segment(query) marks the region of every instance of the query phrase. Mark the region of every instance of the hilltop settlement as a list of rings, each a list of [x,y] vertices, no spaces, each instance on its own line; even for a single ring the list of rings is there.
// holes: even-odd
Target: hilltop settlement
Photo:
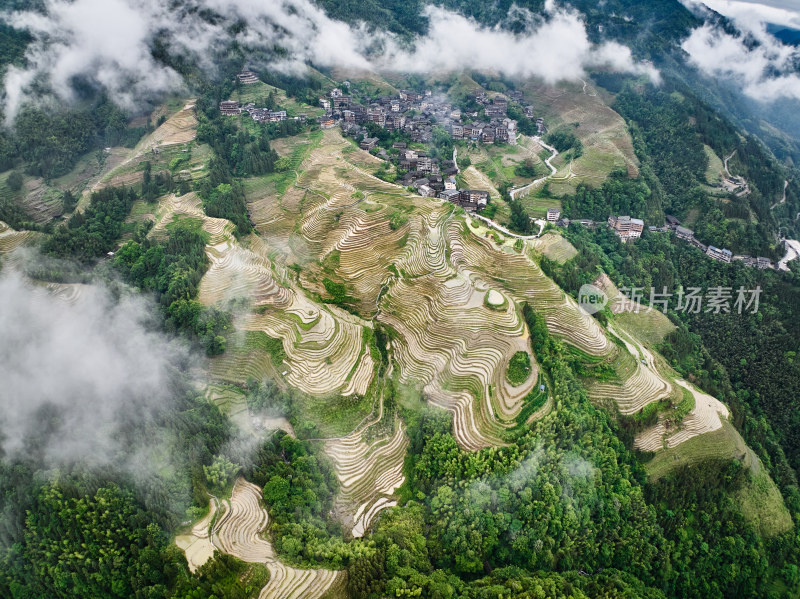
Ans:
[[[351,83],[345,81],[318,100],[325,114],[315,119],[323,130],[339,126],[344,135],[353,138],[361,148],[396,166],[399,178],[396,182],[412,189],[422,196],[440,198],[459,206],[469,213],[477,213],[487,207],[490,193],[486,190],[458,188],[457,176],[460,172],[454,156],[444,156],[437,150],[443,137],[450,141],[466,141],[482,144],[517,144],[518,120],[509,117],[509,108],[524,121],[529,134],[540,136],[547,131],[542,117],[536,118],[533,106],[523,104],[523,92],[513,90],[490,97],[482,91],[469,96],[467,104],[473,109],[467,110],[442,95],[435,95],[429,90],[419,91],[403,89],[397,94],[373,98],[366,104],[359,102],[353,94],[347,92]],[[665,225],[647,227],[651,233],[671,233],[699,249],[712,259],[724,262],[741,261],[747,266],[762,269],[774,269],[776,265],[767,258],[733,254],[730,250],[704,244],[675,217],[667,215]],[[254,102],[242,105],[237,101],[229,100],[220,102],[219,110],[224,115],[249,115],[256,123],[275,123],[288,120],[306,120],[306,113],[290,117],[286,110],[273,110],[257,107]],[[644,220],[626,215],[609,215],[607,225],[623,243],[632,242],[641,237],[645,227]],[[572,221],[591,228],[598,224],[588,219],[572,220],[562,217],[558,208],[548,208],[546,222],[566,228]],[[748,192],[747,183],[741,178],[728,175],[724,183],[739,194]],[[251,85],[260,81],[255,73],[246,69],[236,77],[242,85]]]
[[[439,197],[460,206],[469,212],[478,212],[487,206],[489,194],[486,190],[458,189],[456,178],[459,170],[454,157],[430,154],[425,148],[444,136],[451,140],[464,140],[485,144],[503,144],[516,145],[518,121],[508,116],[509,102],[522,103],[522,92],[508,91],[507,97],[499,94],[491,98],[482,93],[471,95],[469,104],[478,110],[466,111],[443,97],[426,91],[401,90],[398,94],[381,96],[366,104],[358,102],[352,94],[345,92],[351,85],[344,81],[341,88],[336,87],[318,101],[326,113],[316,120],[323,129],[339,126],[344,134],[356,140],[360,148],[394,164],[402,175],[397,182],[427,197]],[[285,111],[257,107],[252,103],[243,106],[233,100],[220,102],[220,112],[225,115],[248,115],[258,123],[272,123],[290,119],[304,119],[306,115],[289,117]],[[534,119],[533,106],[517,106],[539,135],[546,131],[543,118]],[[259,81],[251,71],[245,71],[237,77],[243,85]],[[381,144],[389,138],[400,140]]]

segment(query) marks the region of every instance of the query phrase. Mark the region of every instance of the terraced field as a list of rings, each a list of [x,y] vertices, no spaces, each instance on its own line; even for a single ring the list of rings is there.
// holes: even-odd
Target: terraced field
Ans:
[[[280,151],[294,157],[299,147],[306,149],[293,183],[283,187],[276,181],[250,186],[255,200],[251,203],[262,238],[272,243],[274,230],[282,237],[271,247],[281,255],[276,261],[301,265],[299,280],[289,283],[295,304],[248,318],[242,328],[263,331],[282,340],[288,364],[287,381],[317,396],[336,388],[347,394],[341,375],[346,371],[362,377],[360,391],[368,379],[368,353],[358,346],[355,325],[369,328],[369,323],[335,308],[320,306],[314,295],[327,296],[324,279],[343,285],[348,300],[363,318],[374,318],[398,333],[391,343],[401,382],[416,385],[432,403],[454,412],[457,438],[464,447],[477,448],[498,443],[503,427],[512,425],[536,379],[536,370],[525,386],[511,387],[503,375],[513,353],[527,350],[527,333],[517,310],[517,301],[527,300],[544,313],[551,327],[587,352],[603,354],[612,348],[599,326],[545,276],[528,253],[514,253],[508,245],[484,237],[450,205],[412,195],[371,175],[372,157],[353,148],[335,131],[327,131],[315,146],[300,136],[296,148],[287,143]],[[499,309],[487,300],[490,292],[504,297]],[[336,368],[338,356],[362,359]],[[330,384],[325,390],[314,386],[317,378]],[[296,313],[293,322],[285,317],[287,308]]]
[[[378,422],[371,422],[343,438],[331,439],[326,442],[324,450],[331,459],[340,485],[335,511],[339,513],[354,537],[362,537],[372,521],[381,510],[396,505],[393,495],[405,479],[402,472],[408,441],[402,421],[393,421],[393,432],[380,438],[368,442],[364,440],[365,432]],[[388,418],[395,419],[392,414]]]
[[[468,188],[489,191],[491,199],[499,200],[501,196],[499,192],[492,182],[488,175],[483,172],[478,170],[474,165],[470,165],[469,167],[463,170],[460,174]]]
[[[590,385],[588,391],[591,398],[598,400],[613,400],[620,412],[625,415],[634,414],[652,402],[670,398],[673,394],[674,388],[668,377],[663,376],[656,364],[656,358],[650,350],[629,336],[609,326],[609,331],[622,340],[625,349],[617,348],[613,364],[621,379],[619,382],[597,382]]]
[[[27,212],[36,223],[43,224],[62,214],[63,210],[63,194],[58,188],[51,187],[40,178],[28,178],[25,182],[23,189],[24,198],[22,202]]]
[[[602,90],[594,87],[589,81],[585,89],[581,83],[562,83],[555,87],[531,80],[524,88],[526,95],[536,100],[535,104],[540,110],[550,133],[561,127],[569,128],[581,141],[584,147],[584,154],[570,165],[562,154],[554,163],[560,174],[569,173],[573,176],[557,178],[550,185],[551,190],[557,197],[567,193],[573,193],[578,184],[582,182],[598,187],[614,169],[625,169],[629,176],[636,177],[639,171],[639,162],[633,150],[632,140],[622,117],[608,106],[613,100]]]
[[[200,146],[194,141],[196,137],[197,120],[194,111],[194,100],[189,100],[183,107],[172,114],[154,131],[140,140],[134,149],[118,147],[109,149],[100,171],[92,175],[86,183],[78,208],[82,209],[88,204],[90,192],[110,186],[133,185],[140,182],[142,177],[142,162],[147,161],[151,163],[154,171],[170,169],[170,163],[176,159],[181,163],[179,177],[193,178],[201,174],[204,163],[211,156],[208,146]],[[162,107],[161,111],[165,116],[168,111],[166,107]],[[77,173],[71,173],[68,178],[73,179]]]
[[[594,285],[603,290],[608,297],[608,306],[611,312],[615,314],[615,321],[636,336],[636,338],[652,346],[661,343],[668,334],[677,328],[661,310],[661,306],[657,305],[652,307],[631,301],[622,295],[616,286],[607,275],[603,274],[594,281]]]
[[[563,264],[578,254],[577,250],[570,242],[560,235],[552,233],[547,233],[534,243],[534,247],[542,252],[544,256],[558,263]]]
[[[28,231],[17,231],[8,226],[5,222],[0,221],[0,254],[6,254],[11,252],[22,244],[32,236],[32,232]]]
[[[227,354],[212,361],[211,374],[221,380],[240,383],[251,377],[275,376],[319,401],[308,406],[307,415],[320,420],[324,433],[335,438],[326,444],[342,484],[339,510],[355,535],[363,532],[377,509],[391,503],[406,443],[401,424],[395,423],[390,434],[371,440],[359,424],[380,400],[374,383],[377,351],[372,341],[374,320],[393,331],[390,346],[400,383],[418,388],[428,402],[453,412],[456,438],[462,447],[473,449],[500,444],[504,428],[515,426],[525,399],[538,380],[538,364],[532,362],[532,377],[514,388],[504,376],[513,354],[528,350],[528,335],[517,306],[525,300],[544,316],[551,331],[592,359],[614,363],[620,380],[593,384],[591,394],[597,400],[613,400],[623,414],[633,414],[649,403],[681,393],[658,370],[650,350],[619,331],[620,345],[611,342],[600,325],[541,272],[534,255],[545,250],[564,258],[572,253],[568,244],[553,236],[515,246],[513,240],[472,221],[451,205],[420,197],[372,176],[377,161],[332,130],[283,140],[275,146],[296,165],[294,171],[249,181],[245,188],[259,233],[237,241],[227,220],[204,217],[199,199],[192,194],[164,198],[152,235],[159,235],[176,216],[200,219],[210,238],[207,250],[212,265],[200,285],[199,299],[208,305],[244,297],[251,308],[237,318],[238,335]],[[356,397],[356,408],[338,423],[323,422],[339,397]],[[378,474],[377,461],[390,465]]]
[[[194,572],[209,560],[213,555],[215,548],[211,539],[211,524],[215,517],[217,505],[213,498],[210,502],[208,514],[197,523],[192,528],[188,533],[182,535],[178,535],[175,540],[177,546],[184,551],[190,571]]]
[[[669,414],[663,415],[657,425],[639,434],[635,441],[635,447],[644,451],[657,451],[663,448],[671,449],[697,436],[716,431],[722,428],[723,419],[728,419],[730,414],[726,406],[717,399],[700,391],[685,381],[680,379],[675,382],[686,390],[693,396],[694,406],[682,420],[676,430],[672,430],[665,421]]]
[[[259,599],[317,599],[332,594],[343,585],[345,576],[343,572],[321,569],[311,570],[299,569],[288,566],[278,560],[271,544],[264,536],[269,523],[269,514],[261,503],[261,488],[240,478],[235,483],[229,504],[215,525],[211,537],[213,545],[222,551],[249,563],[263,563],[270,572],[270,581],[260,592]]]

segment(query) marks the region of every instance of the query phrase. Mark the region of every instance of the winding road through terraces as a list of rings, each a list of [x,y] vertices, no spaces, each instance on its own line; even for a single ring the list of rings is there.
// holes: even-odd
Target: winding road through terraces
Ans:
[[[557,173],[557,168],[552,165],[551,161],[557,157],[559,153],[554,147],[548,145],[538,136],[531,138],[546,149],[551,152],[551,156],[544,161],[546,165],[550,170],[550,174],[535,180],[528,184],[511,190],[509,192],[510,197],[515,200],[519,194],[547,180]]]
[[[547,222],[539,218],[533,221],[539,226],[539,231],[537,234],[529,235],[520,235],[512,232],[498,223],[490,219],[479,214],[470,214],[470,216],[482,221],[491,227],[496,229],[506,235],[518,239],[529,240],[536,239],[540,237]]]
[[[724,159],[724,169],[729,179],[731,175],[728,169],[728,161],[736,154],[736,150],[734,150],[730,155],[725,158]]]

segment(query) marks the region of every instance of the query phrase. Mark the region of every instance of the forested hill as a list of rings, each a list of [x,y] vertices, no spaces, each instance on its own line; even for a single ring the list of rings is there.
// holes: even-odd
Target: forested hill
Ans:
[[[351,23],[364,22],[401,34],[411,36],[427,33],[429,22],[422,12],[427,5],[439,6],[474,18],[480,23],[490,26],[501,24],[513,31],[524,25],[519,15],[512,8],[526,9],[537,14],[543,12],[545,5],[545,0],[500,0],[496,2],[484,2],[477,0],[434,0],[427,2],[421,0],[397,1],[357,0],[345,3],[334,0],[316,0],[331,17]],[[568,3],[586,15],[586,23],[597,33],[597,25],[602,25],[607,37],[632,43],[642,49],[663,47],[685,36],[691,27],[699,25],[700,21],[677,0],[610,0],[601,3],[590,0],[574,0]],[[654,41],[660,38],[663,44]]]
[[[782,99],[767,104],[753,101],[742,94],[738,86],[706,76],[687,63],[687,55],[680,46],[693,30],[707,21],[719,25],[724,31],[736,34],[735,26],[727,19],[709,10],[694,14],[678,0],[610,0],[603,2],[592,0],[572,0],[563,3],[579,10],[584,15],[588,37],[594,42],[613,40],[630,47],[636,57],[652,61],[664,76],[691,88],[698,96],[750,134],[758,136],[782,160],[800,161],[800,121],[797,101]],[[386,29],[409,39],[427,32],[430,24],[424,13],[425,6],[434,5],[471,17],[486,26],[499,26],[515,33],[523,31],[527,25],[525,16],[511,8],[526,9],[535,14],[543,13],[545,0],[502,0],[495,2],[484,2],[477,0],[434,0],[427,2],[420,0],[378,2],[374,0],[355,0],[344,3],[333,0],[315,0],[333,17],[353,24],[363,22],[379,29]],[[794,43],[782,36],[778,36],[787,43]],[[751,39],[748,43],[759,45]]]

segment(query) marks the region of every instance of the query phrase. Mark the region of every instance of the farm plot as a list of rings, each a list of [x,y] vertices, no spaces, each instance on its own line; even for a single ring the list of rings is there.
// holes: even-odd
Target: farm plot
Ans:
[[[276,278],[271,261],[267,255],[268,250],[260,238],[254,235],[248,239],[250,247],[244,247],[235,241],[231,234],[219,243],[207,246],[207,252],[210,262],[209,268],[201,282],[198,294],[198,300],[207,305],[212,305],[227,299],[248,298],[254,306],[264,306],[268,305],[286,307],[291,304],[291,291],[283,286]]]
[[[228,381],[242,383],[250,376],[281,375],[291,384],[309,394],[319,397],[337,393],[344,395],[365,395],[373,376],[374,363],[365,339],[364,328],[371,324],[333,306],[320,305],[308,298],[305,292],[292,286],[284,269],[279,268],[270,261],[271,248],[258,236],[252,235],[241,244],[233,237],[231,223],[224,219],[206,217],[195,193],[182,196],[167,196],[163,200],[151,235],[161,236],[175,217],[197,218],[210,237],[206,249],[211,265],[200,283],[198,297],[207,306],[229,299],[245,297],[257,312],[242,316],[236,327],[246,334],[234,340],[229,353],[211,361],[211,371],[214,376]]]
[[[656,481],[676,468],[687,465],[700,463],[708,459],[721,459],[728,458],[745,460],[745,465],[750,465],[750,461],[746,459],[748,453],[746,444],[730,422],[724,420],[721,429],[700,436],[696,436],[672,448],[659,451],[646,465],[646,469],[650,478]]]
[[[193,219],[201,224],[202,229],[208,234],[207,249],[225,243],[232,242],[234,225],[226,219],[209,217],[205,215],[201,199],[192,191],[181,196],[170,194],[161,199],[156,215],[156,222],[149,234],[153,238],[165,237],[167,228],[176,220],[182,218]]]
[[[16,231],[0,220],[0,254],[4,254],[9,253],[21,245],[32,236],[32,232],[28,231]]]
[[[527,332],[514,304],[508,303],[503,311],[484,306],[484,292],[475,289],[468,279],[459,277],[443,281],[433,274],[412,279],[402,279],[393,284],[383,301],[381,319],[399,333],[403,342],[396,342],[393,347],[401,375],[401,382],[417,382],[436,404],[448,407],[455,415],[456,437],[466,446],[478,446],[499,433],[499,425],[513,421],[521,407],[521,401],[535,382],[535,377],[519,387],[512,387],[505,378],[506,366],[515,352],[527,350]],[[472,429],[465,421],[476,420],[476,428],[486,434],[483,441],[467,432]],[[475,399],[463,405],[467,396]]]
[[[618,348],[613,364],[621,380],[617,382],[596,382],[589,385],[588,392],[590,398],[597,400],[613,400],[621,414],[628,415],[636,413],[650,403],[669,398],[674,392],[673,384],[658,371],[655,358],[651,351],[628,336],[619,332],[609,325],[609,331],[622,340],[625,348]]]
[[[652,307],[631,301],[621,294],[617,287],[606,274],[603,274],[594,281],[594,285],[603,290],[608,298],[608,306],[611,312],[615,314],[615,321],[635,334],[637,338],[651,345],[661,343],[666,336],[677,328],[660,309],[658,305]]]
[[[194,100],[189,100],[182,109],[172,115],[149,136],[140,142],[136,149],[139,154],[149,150],[153,147],[187,143],[195,139],[196,135],[197,120],[194,111]]]
[[[533,242],[533,246],[549,259],[561,264],[566,262],[578,254],[577,250],[570,242],[560,235],[552,233],[548,233]]]
[[[209,513],[196,524],[192,528],[188,533],[176,536],[175,543],[180,549],[184,551],[190,571],[194,573],[212,557],[215,549],[211,539],[211,525],[217,512],[217,503],[212,499],[209,503]]]
[[[336,314],[313,303],[302,292],[291,288],[285,270],[275,268],[269,257],[271,251],[262,238],[252,235],[244,241],[248,247],[242,245],[233,237],[233,226],[228,220],[204,216],[199,198],[194,193],[181,196],[171,195],[163,198],[151,236],[161,236],[176,217],[197,219],[209,236],[206,250],[211,266],[200,282],[198,299],[208,306],[227,299],[246,298],[258,313],[244,315],[237,327],[245,333],[234,339],[229,352],[211,361],[210,369],[213,377],[242,384],[250,376],[258,378],[285,372],[289,382],[308,393],[325,394],[340,390],[349,382],[363,345],[361,326],[352,322],[355,318],[348,314]],[[352,392],[364,392],[370,380],[361,368]],[[372,364],[366,364],[370,374]]]
[[[450,243],[451,259],[459,268],[471,273],[472,278],[477,278],[500,286],[516,300],[529,302],[533,308],[542,313],[551,332],[563,337],[565,341],[591,355],[603,356],[608,354],[612,347],[601,327],[551,280],[545,276],[538,265],[527,252],[520,254],[504,251],[493,244],[490,240],[476,236],[467,228],[459,231],[451,230]]]
[[[26,178],[23,188],[24,197],[21,202],[27,212],[36,223],[41,224],[46,223],[59,216],[63,213],[63,192],[46,184],[42,178]]]
[[[532,375],[520,386],[513,386],[506,378],[507,365],[515,353],[527,350],[527,333],[514,303],[506,300],[502,310],[485,305],[486,289],[476,288],[463,276],[443,281],[429,275],[410,280],[402,279],[394,284],[383,301],[381,319],[397,331],[402,339],[393,343],[393,348],[400,370],[401,381],[419,385],[431,403],[454,412],[456,437],[463,446],[477,448],[495,442],[503,426],[511,426],[522,408],[523,400],[536,382],[537,365],[532,363]]]
[[[185,178],[193,178],[202,174],[202,169],[211,152],[209,147],[195,143],[197,121],[194,111],[193,101],[189,101],[184,107],[173,114],[152,133],[143,137],[133,149],[120,147],[110,148],[104,158],[104,163],[98,172],[87,180],[78,208],[83,209],[88,204],[90,193],[108,186],[134,185],[142,180],[142,162],[151,162],[154,171],[166,169],[172,170],[173,161],[183,169],[178,176]],[[69,174],[67,180],[74,181],[74,174]]]
[[[501,196],[499,192],[487,175],[476,168],[472,164],[469,167],[463,170],[460,174],[468,188],[488,191],[492,200],[499,200]]]
[[[364,331],[371,324],[333,306],[315,305],[298,291],[291,293],[291,300],[288,305],[266,310],[261,314],[251,314],[239,325],[242,330],[262,332],[271,338],[280,340],[283,362],[274,365],[291,385],[314,397],[324,397],[333,394],[365,396],[372,380],[375,366],[368,343],[369,334]]]
[[[230,501],[230,506],[215,524],[211,537],[212,543],[222,551],[249,563],[260,563],[266,566],[270,574],[270,581],[260,592],[259,599],[318,599],[343,584],[343,572],[321,569],[311,570],[293,568],[284,564],[278,559],[270,542],[264,537],[269,521],[268,513],[261,503],[261,488],[240,478],[235,483]]]
[[[402,472],[408,441],[402,421],[396,421],[390,434],[366,443],[364,439],[365,433],[378,422],[370,422],[366,427],[360,427],[348,436],[326,441],[324,451],[331,458],[340,486],[335,509],[356,538],[362,536],[380,511],[397,504],[393,496],[396,490],[406,480]]]
[[[220,411],[228,417],[240,430],[250,433],[255,432],[252,424],[247,405],[245,393],[240,387],[216,384],[209,384],[206,390],[205,396],[208,401],[216,405]]]
[[[682,379],[675,381],[694,395],[695,407],[684,419],[680,430],[665,439],[667,447],[672,448],[696,436],[717,430],[722,427],[722,418],[729,418],[729,412],[726,406],[717,399],[700,391]]]

